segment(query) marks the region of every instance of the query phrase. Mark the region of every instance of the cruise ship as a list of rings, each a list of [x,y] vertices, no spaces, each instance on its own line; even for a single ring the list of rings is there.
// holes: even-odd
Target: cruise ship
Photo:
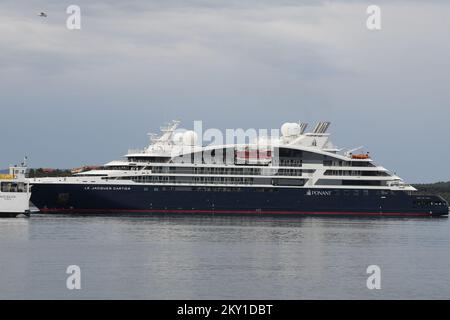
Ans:
[[[43,213],[110,214],[199,214],[278,215],[401,216],[435,216],[448,215],[448,204],[441,196],[419,194],[416,189],[383,167],[374,163],[369,153],[355,153],[358,149],[351,150],[337,149],[330,140],[329,122],[319,122],[312,131],[306,133],[307,123],[286,123],[281,126],[281,135],[256,137],[252,142],[202,145],[198,143],[198,136],[195,131],[178,129],[179,121],[174,121],[161,129],[162,133],[152,137],[149,147],[141,150],[130,150],[121,160],[109,162],[103,166],[75,174],[71,177],[29,179],[33,189],[31,201]]]

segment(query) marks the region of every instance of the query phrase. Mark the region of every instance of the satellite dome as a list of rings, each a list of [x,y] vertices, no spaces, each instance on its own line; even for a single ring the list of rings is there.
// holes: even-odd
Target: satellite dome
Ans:
[[[297,123],[284,123],[281,127],[281,132],[283,136],[292,136],[299,135],[300,133],[300,125]]]
[[[179,145],[183,144],[184,134],[183,132],[178,132],[174,134],[173,141],[175,144]]]
[[[186,131],[183,135],[183,141],[184,145],[188,145],[191,146],[196,145],[198,137],[196,133],[193,131]]]

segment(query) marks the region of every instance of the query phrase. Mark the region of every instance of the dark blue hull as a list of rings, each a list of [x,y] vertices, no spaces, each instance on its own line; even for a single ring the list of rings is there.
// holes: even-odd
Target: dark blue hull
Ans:
[[[43,212],[68,213],[124,213],[128,214],[157,213],[212,213],[237,214],[334,215],[419,216],[436,216],[448,214],[448,205],[443,199],[437,196],[426,196],[410,195],[403,191],[320,189],[258,188],[234,187],[196,187],[133,185],[93,185],[71,184],[40,184],[33,184],[31,202]]]

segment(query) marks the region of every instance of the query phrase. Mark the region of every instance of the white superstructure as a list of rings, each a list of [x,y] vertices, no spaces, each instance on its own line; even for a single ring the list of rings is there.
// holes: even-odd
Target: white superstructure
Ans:
[[[29,203],[31,195],[30,188],[26,174],[27,166],[13,166],[9,168],[9,174],[0,174],[0,216],[16,216],[20,214],[28,215],[30,211]]]
[[[299,188],[366,189],[416,191],[413,187],[405,183],[402,179],[381,166],[374,164],[368,153],[354,154],[357,149],[347,151],[337,148],[332,144],[328,132],[330,122],[319,122],[311,132],[306,132],[307,123],[286,123],[281,126],[281,137],[262,137],[249,144],[197,145],[198,136],[194,131],[176,132],[179,122],[175,120],[161,129],[163,134],[156,136],[152,135],[150,144],[147,148],[139,150],[129,150],[124,159],[107,163],[102,168],[79,173],[73,177],[61,178],[40,178],[32,179],[31,183],[100,184],[128,185],[133,184],[192,186],[205,187],[258,187]]]

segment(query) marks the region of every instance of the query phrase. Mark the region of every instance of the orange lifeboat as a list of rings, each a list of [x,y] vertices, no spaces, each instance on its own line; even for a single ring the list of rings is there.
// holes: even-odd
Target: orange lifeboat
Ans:
[[[352,154],[351,157],[353,159],[368,159],[370,158],[369,154]]]

